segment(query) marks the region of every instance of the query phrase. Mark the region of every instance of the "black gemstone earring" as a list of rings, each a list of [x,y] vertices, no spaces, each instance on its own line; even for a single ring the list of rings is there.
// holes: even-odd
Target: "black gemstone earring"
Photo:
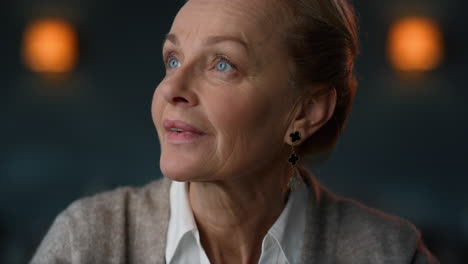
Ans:
[[[291,144],[292,150],[292,152],[289,159],[288,160],[293,166],[296,165],[296,164],[299,159],[297,155],[295,154],[294,145],[295,145],[294,142],[298,141],[301,139],[299,131],[294,131],[296,132],[290,134],[291,140],[293,144]]]
[[[300,132],[298,131],[295,132],[290,134],[291,139],[293,143],[300,140],[301,139],[300,134]]]
[[[288,160],[288,161],[291,165],[292,176],[289,178],[288,187],[291,191],[294,191],[300,183],[300,181],[296,175],[295,174],[295,167],[298,161],[299,161],[299,157],[296,155],[294,147],[294,142],[298,141],[301,139],[299,130],[295,132],[290,134],[291,140],[293,144],[291,145],[292,149],[291,154]]]

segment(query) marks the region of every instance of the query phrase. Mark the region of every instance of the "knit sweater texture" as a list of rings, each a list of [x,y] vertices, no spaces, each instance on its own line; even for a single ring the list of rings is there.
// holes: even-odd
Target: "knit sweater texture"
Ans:
[[[169,192],[171,180],[164,178],[149,183],[141,187],[121,187],[114,190],[100,193],[77,200],[57,216],[30,262],[32,264],[86,263],[113,264],[133,263],[140,264],[154,264],[165,263],[166,238],[170,213]],[[367,207],[355,201],[336,196],[323,187],[307,169],[298,167],[309,190],[308,205],[305,209],[307,213],[307,226],[304,235],[304,246],[301,250],[302,263],[323,264],[434,264],[439,263],[426,248],[422,241],[420,233],[412,224],[407,221]]]

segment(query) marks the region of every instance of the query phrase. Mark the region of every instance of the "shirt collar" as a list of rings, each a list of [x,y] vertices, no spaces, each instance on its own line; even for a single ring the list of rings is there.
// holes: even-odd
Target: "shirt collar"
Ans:
[[[289,263],[300,263],[303,241],[303,236],[306,224],[306,213],[305,209],[307,206],[307,198],[308,192],[307,188],[302,181],[295,191],[291,192],[287,203],[281,214],[277,220],[273,225],[268,232],[277,243],[286,259]],[[296,171],[296,177],[302,179],[297,169]]]
[[[264,239],[262,245],[262,256],[265,251],[265,240],[272,237],[281,252],[289,263],[299,263],[303,240],[302,238],[304,233],[306,221],[306,215],[305,211],[307,200],[307,187],[302,182],[295,191],[291,192],[287,203],[279,217],[270,229]],[[184,235],[192,231],[196,237],[198,231],[188,198],[187,183],[172,181],[170,192],[170,208],[171,212],[167,236],[166,255],[166,262],[170,263]],[[297,178],[302,178],[297,169],[296,171]]]
[[[170,189],[170,217],[168,231],[167,235],[166,256],[167,264],[173,258],[177,248],[181,240],[186,233],[198,230],[194,218],[188,198],[187,183],[183,182],[172,181]]]

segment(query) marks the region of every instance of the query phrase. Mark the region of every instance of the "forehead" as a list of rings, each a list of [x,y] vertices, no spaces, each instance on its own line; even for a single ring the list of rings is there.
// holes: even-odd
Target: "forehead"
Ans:
[[[201,39],[209,35],[223,35],[234,36],[240,38],[245,42],[251,44],[262,44],[267,41],[269,41],[274,34],[273,33],[278,26],[279,16],[278,8],[273,4],[274,0],[189,0],[178,13],[172,25],[171,32],[179,36],[183,40],[185,38],[189,39],[192,38]]]

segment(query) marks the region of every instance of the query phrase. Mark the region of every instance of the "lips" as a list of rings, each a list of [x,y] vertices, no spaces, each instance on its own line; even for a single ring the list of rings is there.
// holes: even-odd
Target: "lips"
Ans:
[[[204,132],[194,126],[182,121],[178,120],[174,120],[164,119],[163,124],[164,128],[169,132],[173,131],[182,132],[189,132],[195,134],[201,135],[205,134]]]

